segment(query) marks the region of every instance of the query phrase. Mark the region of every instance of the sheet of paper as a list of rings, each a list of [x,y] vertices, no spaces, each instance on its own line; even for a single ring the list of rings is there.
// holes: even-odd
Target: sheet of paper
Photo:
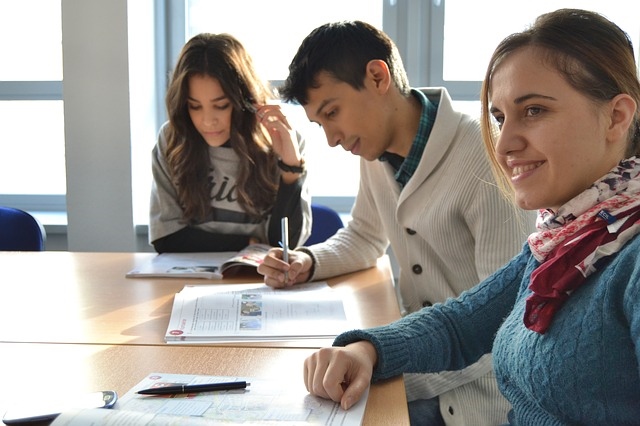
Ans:
[[[347,411],[343,410],[338,403],[310,395],[304,388],[301,377],[299,383],[292,384],[241,377],[202,376],[156,373],[149,375],[120,399],[113,410],[100,409],[83,412],[75,412],[63,413],[52,425],[80,426],[88,424],[87,416],[98,416],[99,424],[108,425],[133,424],[140,425],[163,424],[190,425],[211,424],[212,420],[217,424],[242,424],[246,425],[271,424],[345,426],[361,425],[368,394],[368,390],[360,401]],[[245,390],[239,390],[193,394],[161,396],[146,396],[135,394],[138,390],[153,387],[181,384],[191,384],[233,381],[244,380],[252,384]]]
[[[340,294],[329,287],[325,281],[294,286],[288,289],[273,289],[263,284],[203,285],[187,285],[175,296],[172,312],[165,339],[169,343],[190,343],[269,340],[291,338],[331,338],[349,328]]]

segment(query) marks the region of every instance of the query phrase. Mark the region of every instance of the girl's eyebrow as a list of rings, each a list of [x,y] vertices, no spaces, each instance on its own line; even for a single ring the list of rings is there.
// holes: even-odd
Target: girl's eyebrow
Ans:
[[[210,102],[215,102],[226,99],[227,97],[226,95],[222,95],[218,97],[210,100]],[[199,101],[195,99],[190,96],[188,96],[187,99],[195,102],[199,102]]]
[[[530,93],[519,97],[514,100],[514,104],[520,104],[528,100],[533,99],[540,98],[542,99],[556,101],[557,99],[553,97],[534,93]]]
[[[546,100],[556,101],[557,99],[551,96],[549,96],[533,93],[531,93],[515,98],[513,102],[516,105],[522,104],[522,103],[532,99],[538,99],[538,98]],[[490,113],[494,113],[498,111],[500,111],[500,109],[492,106],[490,109]]]

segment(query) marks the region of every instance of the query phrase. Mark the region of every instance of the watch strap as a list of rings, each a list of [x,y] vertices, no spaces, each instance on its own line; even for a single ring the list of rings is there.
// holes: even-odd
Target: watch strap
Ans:
[[[300,164],[299,166],[293,166],[285,164],[281,159],[278,159],[277,166],[283,171],[287,172],[300,174],[304,172],[305,170],[305,164],[304,159],[301,159]]]

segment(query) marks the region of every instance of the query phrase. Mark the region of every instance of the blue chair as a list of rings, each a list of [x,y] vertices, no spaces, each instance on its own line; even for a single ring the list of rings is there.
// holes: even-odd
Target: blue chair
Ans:
[[[46,234],[42,224],[34,217],[30,214],[22,210],[10,207],[4,207],[0,206],[0,251],[43,251],[45,246]]]
[[[325,206],[312,203],[311,207],[312,211],[312,228],[310,236],[304,245],[308,246],[314,244],[323,242],[330,237],[335,234],[338,230],[344,226],[339,214],[334,210]]]

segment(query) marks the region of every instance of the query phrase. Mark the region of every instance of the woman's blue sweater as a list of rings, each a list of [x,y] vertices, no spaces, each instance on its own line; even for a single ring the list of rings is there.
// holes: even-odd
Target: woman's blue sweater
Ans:
[[[408,372],[434,372],[460,369],[476,361],[485,353],[492,352],[499,388],[513,407],[508,419],[512,425],[560,425],[565,424],[620,425],[640,424],[640,235],[631,241],[601,270],[590,275],[582,286],[572,294],[556,314],[544,335],[525,328],[523,321],[525,299],[532,293],[528,288],[531,273],[539,264],[533,257],[527,245],[511,262],[474,288],[459,297],[409,315],[391,325],[365,330],[349,331],[337,337],[334,345],[341,346],[359,340],[370,340],[377,349],[378,359],[374,374],[374,381]]]

